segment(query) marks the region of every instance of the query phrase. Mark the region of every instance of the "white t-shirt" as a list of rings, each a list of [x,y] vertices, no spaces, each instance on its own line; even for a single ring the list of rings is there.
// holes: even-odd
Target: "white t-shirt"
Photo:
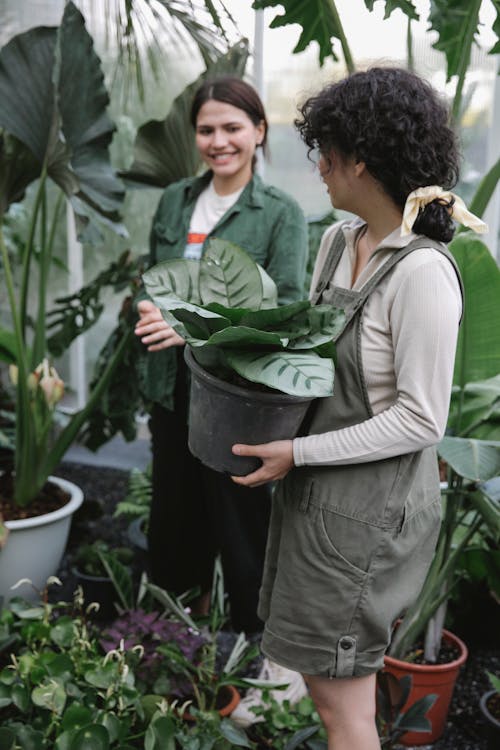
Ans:
[[[458,280],[452,264],[436,249],[429,247],[411,253],[404,258],[386,275],[372,292],[363,308],[361,335],[361,359],[370,403],[374,416],[359,424],[325,433],[295,439],[293,443],[295,465],[324,465],[347,464],[372,461],[419,450],[439,442],[446,428],[462,299]],[[334,284],[344,288],[360,289],[395,248],[403,247],[416,238],[415,233],[401,239],[399,228],[388,236],[352,285],[356,240],[365,223],[357,219],[343,227],[346,240],[346,248],[333,276]],[[327,252],[338,224],[326,230],[321,243],[311,285],[312,290],[316,287]]]
[[[215,191],[212,179],[206,189],[199,195],[192,215],[188,233],[187,242],[184,254],[184,258],[200,260],[202,253],[203,244],[207,236],[224,215],[236,202],[243,191],[244,187],[228,195],[220,195]]]

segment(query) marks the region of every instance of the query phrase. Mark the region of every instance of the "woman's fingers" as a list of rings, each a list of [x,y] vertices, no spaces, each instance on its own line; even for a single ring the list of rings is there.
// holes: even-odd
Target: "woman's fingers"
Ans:
[[[293,445],[292,440],[283,440],[254,446],[242,444],[235,444],[232,449],[235,455],[246,456],[255,456],[260,458],[262,462],[262,466],[254,472],[243,477],[232,476],[233,481],[244,486],[255,487],[268,482],[283,478],[294,465],[293,458]]]

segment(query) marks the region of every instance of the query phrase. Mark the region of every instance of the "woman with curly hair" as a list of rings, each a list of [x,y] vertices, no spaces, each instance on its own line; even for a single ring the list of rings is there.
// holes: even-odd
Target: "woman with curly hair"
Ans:
[[[262,650],[271,660],[303,673],[328,734],[329,750],[372,750],[380,747],[375,724],[375,674],[382,666],[394,623],[418,594],[431,561],[439,529],[441,505],[435,445],[442,437],[446,425],[462,299],[460,276],[446,244],[454,235],[453,218],[481,231],[486,227],[468,212],[460,199],[449,192],[457,181],[459,158],[456,138],[448,123],[448,110],[430,84],[404,69],[377,67],[332,84],[305,102],[296,125],[309,150],[319,149],[319,171],[334,207],[354,214],[356,218],[334,224],[323,235],[312,280],[311,300],[345,309],[345,325],[336,339],[337,362],[333,397],[317,400],[300,437],[256,446],[234,445],[234,453],[261,457],[262,466],[251,475],[233,480],[249,487],[281,478],[275,493],[259,612],[265,623]]]

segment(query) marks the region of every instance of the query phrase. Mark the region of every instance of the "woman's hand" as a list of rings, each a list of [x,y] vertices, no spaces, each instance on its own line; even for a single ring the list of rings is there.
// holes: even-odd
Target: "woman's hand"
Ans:
[[[172,346],[181,346],[185,344],[184,339],[164,320],[160,311],[150,300],[143,300],[138,303],[137,308],[140,318],[135,327],[135,334],[141,338],[142,343],[147,346],[148,351],[157,351],[168,348]]]
[[[232,446],[232,451],[235,455],[246,456],[255,456],[261,459],[263,464],[259,469],[252,473],[242,477],[236,476],[231,477],[234,482],[241,485],[251,487],[256,487],[265,483],[283,478],[290,470],[294,466],[292,440],[281,440],[259,445],[248,445],[236,444]]]

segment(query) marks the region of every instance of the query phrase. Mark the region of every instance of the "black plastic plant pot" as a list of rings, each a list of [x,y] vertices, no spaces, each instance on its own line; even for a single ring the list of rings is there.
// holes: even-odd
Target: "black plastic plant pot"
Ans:
[[[492,690],[482,695],[480,702],[480,708],[483,718],[484,736],[487,741],[487,746],[488,750],[497,750],[500,746],[500,694],[494,690]]]
[[[108,621],[114,619],[118,614],[113,602],[117,599],[114,585],[109,577],[89,575],[81,571],[75,567],[72,572],[76,579],[77,584],[81,586],[84,598],[85,606],[93,602],[99,603],[99,610],[92,612],[92,618],[99,621]]]
[[[227,383],[204,370],[195,360],[190,349],[186,345],[184,356],[191,373],[188,443],[191,453],[207,466],[219,472],[242,477],[256,470],[262,464],[258,458],[237,456],[232,453],[232,446],[237,443],[254,445],[282,439],[290,439],[296,436],[309,406],[314,399],[294,396],[278,392],[263,392]]]

